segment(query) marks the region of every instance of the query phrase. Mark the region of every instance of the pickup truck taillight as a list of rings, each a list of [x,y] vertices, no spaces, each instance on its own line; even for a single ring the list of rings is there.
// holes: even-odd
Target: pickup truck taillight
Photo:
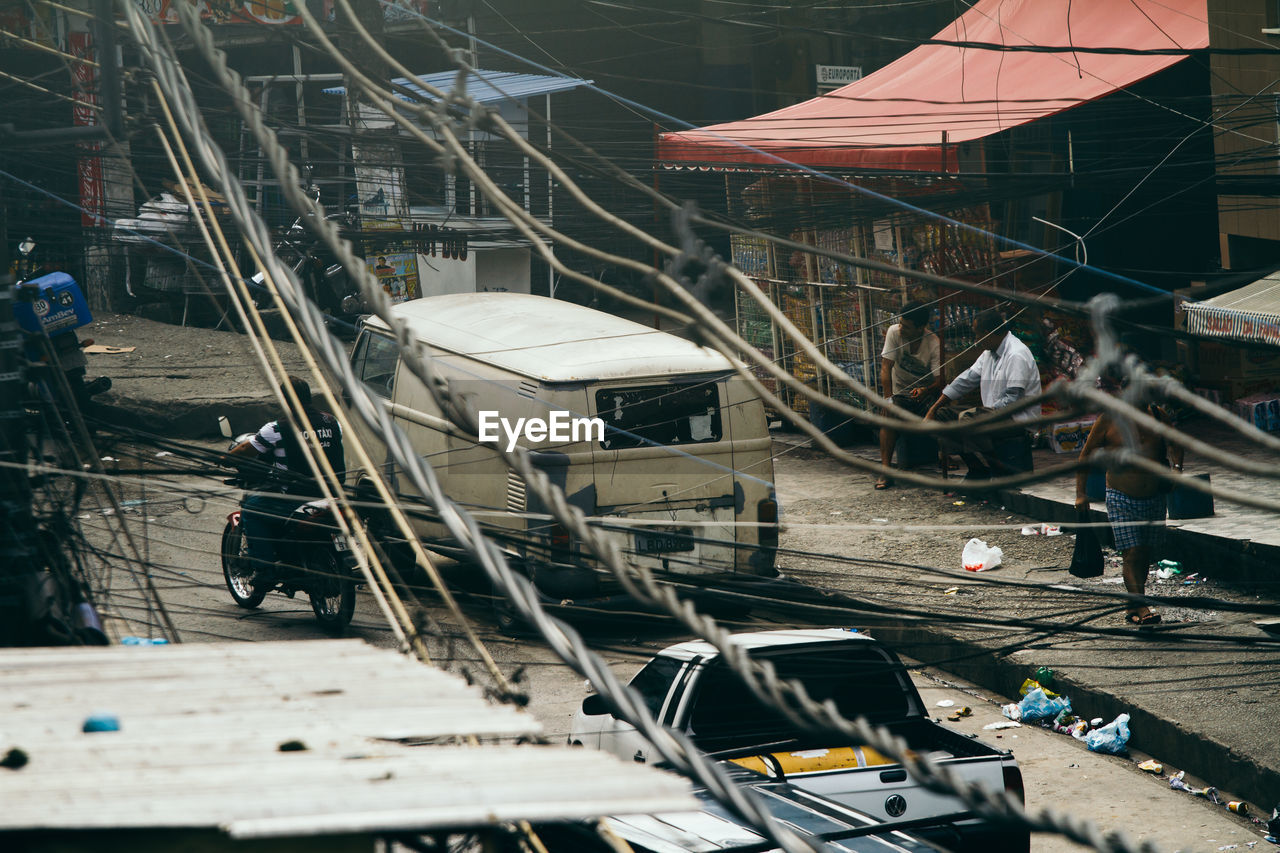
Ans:
[[[757,519],[760,524],[758,538],[760,548],[777,549],[779,537],[778,526],[778,506],[776,500],[770,498],[759,501],[757,505]]]
[[[553,522],[550,528],[549,544],[554,550],[568,551],[572,543],[571,535],[569,530],[558,522]]]
[[[1025,788],[1023,778],[1019,767],[1015,764],[1005,764],[1003,767],[1003,773],[1004,785],[1006,792],[1012,796],[1016,797],[1019,803],[1025,805]]]

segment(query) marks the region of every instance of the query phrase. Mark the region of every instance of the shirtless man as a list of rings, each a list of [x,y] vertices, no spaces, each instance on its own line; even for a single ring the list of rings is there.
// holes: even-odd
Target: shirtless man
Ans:
[[[1150,565],[1163,538],[1167,496],[1161,489],[1161,478],[1136,468],[1109,468],[1106,475],[1106,504],[1108,519],[1112,526],[1116,550],[1122,553],[1122,574],[1126,589],[1132,595],[1143,596]],[[1122,430],[1110,415],[1102,413],[1094,424],[1080,455],[1082,461],[1100,449],[1118,449],[1125,446]],[[1163,464],[1169,464],[1169,455],[1173,457],[1173,470],[1182,472],[1183,448],[1174,445],[1171,452],[1164,439],[1134,425],[1141,455]],[[1125,617],[1129,623],[1138,626],[1158,623],[1162,617],[1148,606],[1131,600]],[[1085,511],[1091,502],[1086,494],[1087,470],[1083,469],[1076,474],[1076,509]],[[1164,421],[1161,410],[1154,406],[1147,408],[1150,414]]]

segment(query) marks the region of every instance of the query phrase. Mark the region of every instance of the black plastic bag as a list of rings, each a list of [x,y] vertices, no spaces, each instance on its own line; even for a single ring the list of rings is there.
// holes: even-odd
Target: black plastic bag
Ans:
[[[1080,578],[1091,578],[1104,575],[1104,564],[1100,541],[1094,527],[1082,526],[1077,528],[1075,534],[1076,538],[1072,561],[1068,571],[1074,576]],[[1079,521],[1088,522],[1088,513],[1081,513]]]

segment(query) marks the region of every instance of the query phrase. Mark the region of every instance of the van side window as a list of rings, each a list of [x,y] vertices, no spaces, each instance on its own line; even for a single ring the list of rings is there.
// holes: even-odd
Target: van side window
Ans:
[[[394,388],[394,380],[399,358],[397,348],[394,339],[365,330],[358,340],[352,355],[352,370],[373,394],[390,399]]]
[[[596,413],[606,424],[605,434],[601,446],[606,449],[619,449],[659,445],[672,445],[720,441],[722,433],[718,383],[712,381],[687,385],[662,385],[621,387],[597,390],[595,395]]]

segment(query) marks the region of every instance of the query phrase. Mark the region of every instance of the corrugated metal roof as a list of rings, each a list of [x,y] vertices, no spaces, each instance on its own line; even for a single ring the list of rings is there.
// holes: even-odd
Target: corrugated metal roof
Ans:
[[[534,295],[496,292],[443,295],[413,300],[394,306],[392,311],[408,324],[418,338],[438,348],[473,357],[518,374],[550,382],[568,382],[730,371],[734,366],[725,356],[684,339],[616,316],[565,301]],[[372,316],[367,322],[372,326],[386,328],[380,319]]]
[[[1199,302],[1184,303],[1182,308],[1187,314],[1188,330],[1195,334],[1280,345],[1280,270],[1239,289]]]
[[[480,103],[492,103],[510,100],[525,100],[532,97],[569,91],[594,82],[577,78],[477,69],[467,74],[465,82],[465,92]],[[420,80],[432,88],[450,93],[454,91],[458,75],[456,70],[419,75]],[[434,100],[421,86],[407,78],[396,78],[391,82],[410,89],[423,98]],[[346,88],[341,86],[323,89],[324,94],[345,94]],[[399,94],[402,100],[411,100],[407,95]]]
[[[693,802],[684,780],[593,751],[543,746],[456,746],[467,736],[507,738],[536,734],[541,728],[530,714],[491,704],[459,678],[357,640],[0,651],[0,754],[20,748],[30,760],[22,769],[0,771],[0,830],[163,828],[220,828],[237,838],[462,828],[498,821],[580,819],[620,812],[685,809]],[[106,711],[119,719],[120,732],[82,733],[85,717]],[[289,740],[303,743],[304,751],[280,751]],[[438,742],[416,747],[402,740]]]

